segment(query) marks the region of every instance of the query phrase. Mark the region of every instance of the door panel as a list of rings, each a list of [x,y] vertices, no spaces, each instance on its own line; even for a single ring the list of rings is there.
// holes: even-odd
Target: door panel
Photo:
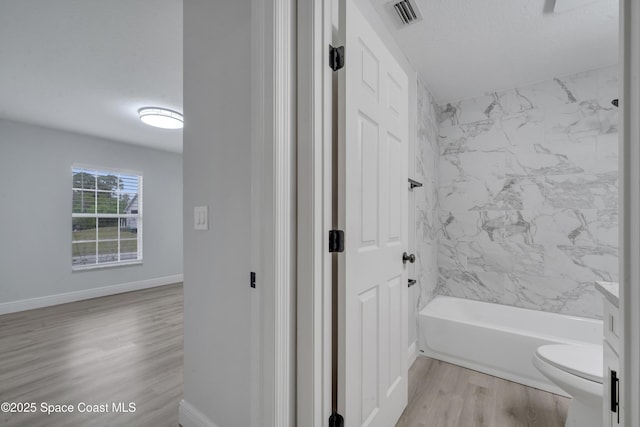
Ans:
[[[402,202],[402,194],[406,194],[406,192],[393,190],[403,186],[402,177],[402,168],[404,164],[403,159],[399,157],[403,151],[401,147],[402,141],[397,137],[391,133],[387,133],[387,156],[388,182],[386,186],[388,190],[388,203],[386,208],[388,212],[388,234],[387,245],[397,245],[402,243],[402,226],[403,218],[400,217]]]
[[[388,299],[389,321],[388,336],[389,334],[388,347],[391,349],[398,348],[402,350],[403,346],[400,335],[395,331],[400,331],[404,323],[402,309],[402,276],[397,276],[388,282]],[[389,373],[388,387],[385,391],[387,395],[392,393],[394,389],[406,374],[401,371],[402,365],[402,351],[391,351],[387,369]]]
[[[361,200],[360,206],[362,230],[362,244],[361,248],[367,248],[376,247],[378,243],[378,195],[379,191],[378,180],[379,172],[378,168],[379,146],[378,140],[379,130],[378,124],[373,120],[360,113],[358,119],[359,123],[358,144],[360,148],[360,166],[361,172],[360,176]]]
[[[361,307],[361,323],[360,328],[362,335],[362,347],[359,351],[361,360],[361,379],[363,387],[362,400],[361,404],[362,408],[361,419],[366,420],[378,409],[378,377],[379,365],[377,347],[378,349],[378,336],[379,314],[378,310],[379,302],[377,286],[367,290],[360,295]]]
[[[339,72],[338,223],[345,232],[345,250],[338,260],[339,331],[338,354],[338,410],[345,417],[345,426],[393,427],[407,403],[407,275],[401,256],[407,248],[407,188],[408,108],[408,78],[387,48],[360,13],[352,0],[342,0],[341,5],[341,27],[345,48],[345,67]]]

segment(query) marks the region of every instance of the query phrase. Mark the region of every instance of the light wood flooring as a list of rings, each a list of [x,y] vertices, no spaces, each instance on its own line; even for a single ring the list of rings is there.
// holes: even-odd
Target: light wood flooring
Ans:
[[[178,426],[177,408],[183,392],[183,301],[182,284],[177,284],[0,316],[0,402],[37,403],[37,413],[21,414],[0,413],[0,426],[58,427],[111,426],[153,427]],[[77,413],[47,415],[39,411],[41,402],[53,404],[72,404],[76,406],[80,402],[109,405],[110,413]],[[114,413],[111,404],[135,402],[135,413]]]
[[[178,284],[0,316],[0,402],[37,403],[38,412],[29,414],[14,414],[0,413],[0,426],[59,427],[95,426],[174,427],[178,425],[177,408],[183,389],[183,302],[182,285]],[[569,400],[561,397],[426,357],[419,357],[409,371],[409,404],[395,427],[485,426],[490,427],[518,427],[522,426],[563,427]],[[41,402],[56,404],[76,404],[83,402],[93,404],[136,403],[135,413],[81,413],[44,415],[39,409]]]
[[[531,426],[548,427],[563,427],[567,412],[569,399],[437,360],[420,356],[409,370],[409,402],[396,427],[517,427]]]

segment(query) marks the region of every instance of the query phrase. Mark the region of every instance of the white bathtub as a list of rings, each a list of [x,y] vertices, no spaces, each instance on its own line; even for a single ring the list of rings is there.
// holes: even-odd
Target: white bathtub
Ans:
[[[437,296],[419,314],[420,340],[419,344],[420,354],[536,388],[565,396],[566,394],[537,371],[531,361],[536,350],[540,345],[554,343],[584,343],[601,344],[603,335],[603,321],[470,300],[443,296]]]

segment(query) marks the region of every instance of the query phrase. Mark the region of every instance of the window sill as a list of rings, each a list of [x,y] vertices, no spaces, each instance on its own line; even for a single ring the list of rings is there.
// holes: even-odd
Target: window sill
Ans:
[[[132,260],[134,261],[129,261],[110,263],[97,264],[83,265],[72,266],[72,271],[81,271],[103,269],[117,267],[122,267],[135,265],[139,265],[143,264],[143,260]]]

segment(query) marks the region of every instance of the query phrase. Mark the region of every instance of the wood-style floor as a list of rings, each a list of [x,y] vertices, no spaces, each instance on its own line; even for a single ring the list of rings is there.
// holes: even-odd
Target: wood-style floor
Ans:
[[[551,427],[563,427],[567,412],[569,399],[437,360],[420,356],[409,370],[409,403],[395,427],[482,427],[522,427],[526,426]]]
[[[177,408],[183,392],[183,302],[182,285],[178,284],[0,316],[0,402],[37,403],[36,413],[0,413],[0,426],[58,427],[111,426],[153,427],[178,426]],[[50,404],[74,404],[75,413],[45,415],[40,411],[42,402]],[[108,406],[109,413],[78,413],[79,402]],[[114,414],[112,404],[124,403],[127,409],[130,402],[135,403],[135,412]]]
[[[183,389],[183,302],[182,285],[178,284],[0,316],[0,402],[37,403],[36,413],[0,413],[0,426],[59,427],[97,426],[174,427],[178,425],[177,408]],[[562,427],[566,416],[568,399],[426,357],[419,357],[409,371],[409,404],[395,427],[485,426],[490,427],[517,427],[521,426]],[[44,415],[40,409],[42,402],[53,404],[74,404],[75,413]],[[77,413],[79,402],[109,406],[109,413]],[[112,404],[124,403],[128,407],[129,402],[135,403],[135,412],[114,414]]]

